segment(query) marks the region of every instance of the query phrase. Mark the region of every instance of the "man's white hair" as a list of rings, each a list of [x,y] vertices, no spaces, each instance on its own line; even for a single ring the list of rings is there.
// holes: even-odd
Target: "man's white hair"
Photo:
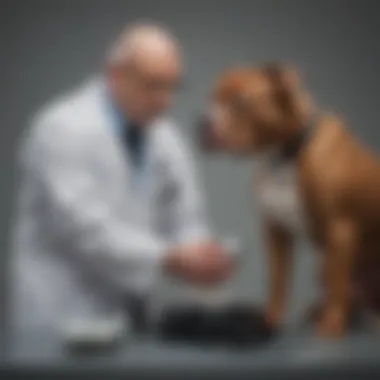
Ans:
[[[147,36],[151,38],[156,38],[157,40],[177,49],[180,48],[175,37],[167,27],[155,22],[144,22],[139,22],[126,26],[113,44],[112,44],[107,56],[107,63],[110,65],[118,65],[127,62],[138,48],[139,40]]]

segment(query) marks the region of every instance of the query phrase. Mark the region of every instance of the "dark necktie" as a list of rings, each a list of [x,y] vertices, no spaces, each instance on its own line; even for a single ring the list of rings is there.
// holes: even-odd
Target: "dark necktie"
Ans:
[[[127,149],[132,162],[135,167],[140,167],[142,164],[144,152],[145,138],[143,129],[138,125],[132,123],[128,123],[124,128],[124,132],[123,139]]]
[[[143,163],[145,143],[145,137],[143,127],[133,123],[129,123],[125,125],[123,133],[123,140],[131,161],[135,168],[140,169]],[[147,323],[146,306],[144,299],[132,294],[126,294],[124,302],[125,308],[131,319],[132,327],[135,332],[140,334],[145,332],[148,327]]]

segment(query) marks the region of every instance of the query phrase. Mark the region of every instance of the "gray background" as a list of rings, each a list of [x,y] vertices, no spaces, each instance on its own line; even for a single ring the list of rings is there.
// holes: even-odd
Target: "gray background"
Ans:
[[[0,7],[0,123],[1,201],[0,205],[1,257],[5,264],[8,248],[8,235],[14,190],[14,160],[18,136],[27,125],[28,119],[44,102],[79,83],[90,74],[101,69],[103,51],[125,22],[147,18],[164,22],[174,29],[184,46],[187,69],[187,89],[180,95],[174,113],[187,133],[191,134],[192,124],[202,109],[212,79],[224,68],[239,62],[252,63],[270,59],[281,59],[295,63],[302,71],[315,97],[321,105],[346,117],[352,130],[371,147],[379,149],[378,102],[380,55],[378,40],[380,27],[377,1],[326,0],[322,1],[290,0],[149,1],[105,0],[1,0]],[[211,218],[219,232],[232,232],[240,236],[249,248],[249,256],[233,282],[232,287],[236,292],[249,298],[261,300],[265,293],[265,273],[258,218],[250,197],[250,163],[217,159],[198,156]],[[313,294],[312,257],[309,249],[302,249],[297,256],[297,265],[294,287],[292,312],[296,313]],[[1,279],[6,279],[6,265],[0,265],[2,272]]]

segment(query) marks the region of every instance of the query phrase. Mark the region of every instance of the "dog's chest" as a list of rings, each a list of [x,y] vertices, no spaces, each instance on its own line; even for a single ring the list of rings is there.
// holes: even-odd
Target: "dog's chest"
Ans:
[[[265,162],[258,165],[254,186],[256,195],[265,217],[280,224],[295,233],[303,233],[305,229],[304,210],[299,187],[297,169],[294,163],[286,163],[274,166],[269,163]]]

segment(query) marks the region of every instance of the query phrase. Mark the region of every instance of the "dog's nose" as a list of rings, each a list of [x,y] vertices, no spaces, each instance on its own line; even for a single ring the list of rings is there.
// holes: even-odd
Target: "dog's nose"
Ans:
[[[216,145],[214,137],[213,128],[212,123],[209,117],[205,116],[202,116],[199,121],[197,126],[198,132],[198,141],[201,148],[204,152],[210,152],[216,149]]]

